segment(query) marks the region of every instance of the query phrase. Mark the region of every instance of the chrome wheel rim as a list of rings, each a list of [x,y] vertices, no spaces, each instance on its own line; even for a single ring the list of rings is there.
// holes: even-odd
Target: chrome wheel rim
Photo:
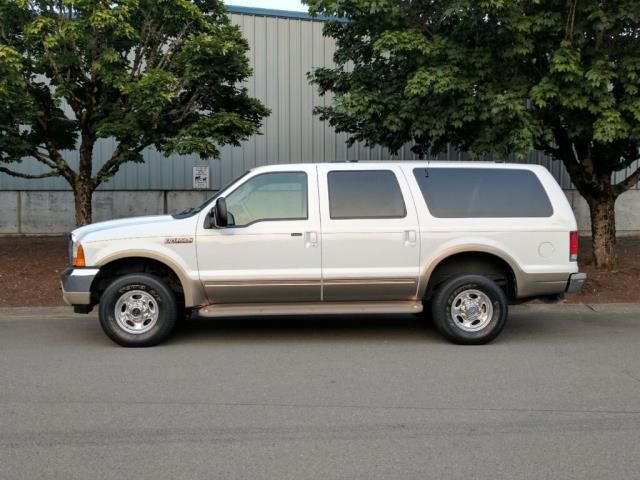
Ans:
[[[484,292],[474,289],[469,289],[462,292],[457,295],[451,304],[451,315],[453,320],[457,327],[466,332],[476,332],[481,330],[487,326],[493,317],[493,305],[489,297]]]
[[[115,304],[115,316],[118,326],[128,333],[136,335],[144,334],[152,329],[158,321],[159,314],[159,310],[157,302],[151,295],[144,291],[140,290],[133,290],[122,295]]]

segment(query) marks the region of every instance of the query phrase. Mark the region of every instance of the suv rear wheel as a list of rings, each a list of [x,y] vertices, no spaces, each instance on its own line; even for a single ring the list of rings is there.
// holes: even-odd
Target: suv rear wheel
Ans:
[[[177,304],[174,293],[157,277],[147,274],[130,274],[117,279],[107,287],[100,300],[99,317],[101,326],[107,336],[120,345],[127,347],[144,347],[156,345],[166,339],[171,333],[175,325],[177,314]]]
[[[432,307],[432,315],[437,329],[444,337],[454,343],[470,345],[484,344],[493,340],[502,330],[506,323],[508,312],[508,302],[505,293],[495,282],[481,275],[459,275],[446,281],[438,287],[433,298]]]

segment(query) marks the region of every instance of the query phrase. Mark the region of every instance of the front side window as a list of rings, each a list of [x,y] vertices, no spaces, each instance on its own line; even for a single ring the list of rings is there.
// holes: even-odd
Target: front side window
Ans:
[[[227,196],[226,200],[230,226],[243,227],[260,221],[293,220],[303,220],[308,218],[307,195],[307,175],[303,172],[274,172],[258,175],[248,180]]]
[[[395,174],[389,170],[375,170],[361,171],[330,171],[327,178],[328,184],[330,215],[331,219],[364,219],[387,218],[403,218],[407,215],[402,193]]]

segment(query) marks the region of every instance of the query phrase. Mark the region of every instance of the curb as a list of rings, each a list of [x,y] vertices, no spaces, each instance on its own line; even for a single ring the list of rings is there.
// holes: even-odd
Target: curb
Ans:
[[[88,315],[74,314],[71,307],[61,306],[57,306],[53,307],[0,307],[0,320],[61,320],[73,318],[78,319],[87,318],[94,315],[94,313]]]
[[[578,314],[582,315],[597,314],[632,314],[637,315],[640,321],[640,303],[587,304],[574,304],[565,303],[553,304],[533,303],[510,306],[510,312],[516,314],[520,313],[563,314]],[[97,315],[96,310],[88,315],[74,314],[71,307],[61,306],[54,307],[0,307],[0,320],[30,320],[53,319],[86,319]]]
[[[510,311],[515,313],[519,312],[542,313],[565,313],[588,314],[593,313],[616,314],[637,314],[640,320],[640,303],[621,303],[601,304],[569,303],[549,304],[538,303],[534,304],[523,304],[510,307]]]

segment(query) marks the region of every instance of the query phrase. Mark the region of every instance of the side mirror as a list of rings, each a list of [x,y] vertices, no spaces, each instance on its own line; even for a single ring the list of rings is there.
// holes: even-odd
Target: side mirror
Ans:
[[[216,201],[213,207],[209,211],[205,218],[204,227],[206,229],[219,228],[223,228],[228,226],[229,222],[229,215],[227,210],[226,201],[223,197],[219,197]]]
[[[223,228],[228,226],[228,214],[226,201],[224,197],[219,197],[216,201],[214,208],[215,216],[215,225],[218,227]]]

